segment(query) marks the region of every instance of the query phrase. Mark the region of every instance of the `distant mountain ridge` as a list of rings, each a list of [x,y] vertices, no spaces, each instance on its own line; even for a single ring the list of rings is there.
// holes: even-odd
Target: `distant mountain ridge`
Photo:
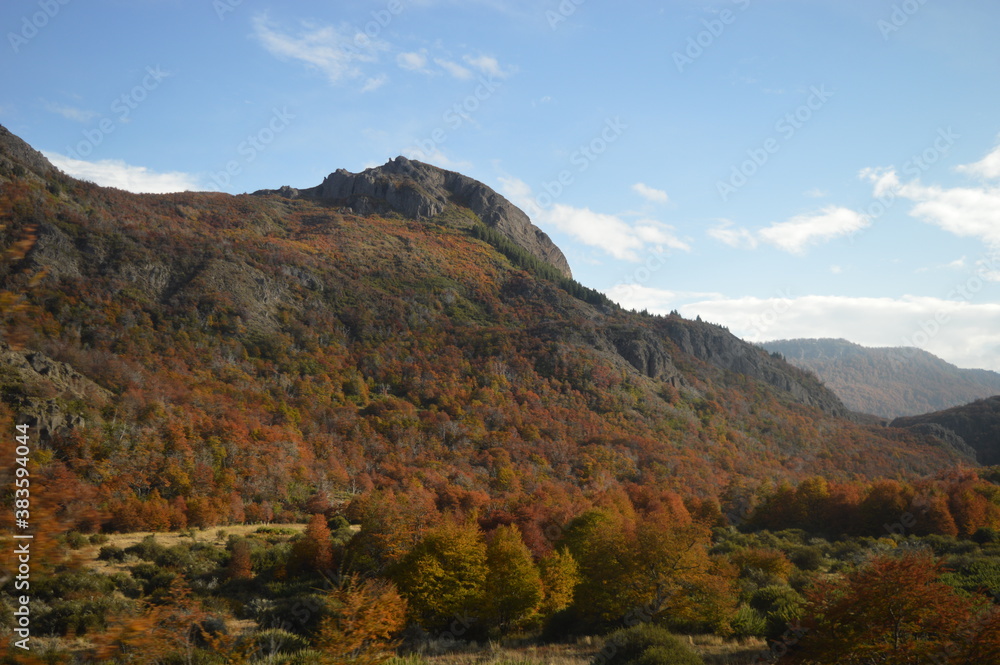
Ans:
[[[766,350],[779,353],[791,364],[813,372],[852,410],[888,418],[934,412],[1000,394],[1000,373],[979,369],[962,369],[927,352],[916,348],[869,348],[841,339],[795,339],[767,342],[760,345]]]

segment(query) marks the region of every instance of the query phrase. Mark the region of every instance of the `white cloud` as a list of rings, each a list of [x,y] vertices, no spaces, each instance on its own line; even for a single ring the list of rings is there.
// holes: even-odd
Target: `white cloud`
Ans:
[[[514,70],[505,71],[500,65],[498,61],[495,57],[483,55],[474,57],[467,55],[463,59],[470,66],[484,74],[498,78],[507,78]]]
[[[899,186],[898,195],[916,202],[909,214],[958,236],[979,238],[989,244],[1000,244],[1000,187],[966,188],[953,188],[947,189],[936,186],[923,186],[917,181]]]
[[[383,86],[388,80],[388,76],[384,74],[378,75],[380,76],[368,78],[361,90],[361,92],[365,93],[374,91]]]
[[[703,292],[685,292],[665,290],[634,283],[620,283],[604,292],[608,297],[627,309],[644,310],[659,314],[666,314],[677,307],[679,301],[691,300],[693,298],[708,298],[713,299],[722,298],[722,294]]]
[[[427,72],[426,67],[428,60],[425,50],[418,52],[407,52],[399,53],[396,58],[397,65],[403,69],[411,71]]]
[[[453,77],[460,80],[467,80],[473,78],[473,74],[470,70],[455,62],[441,58],[435,58],[434,62],[440,67]]]
[[[709,236],[731,247],[742,249],[755,249],[758,245],[758,241],[752,232],[745,228],[732,228],[733,224],[730,220],[722,220],[718,226],[709,229],[707,232]]]
[[[303,21],[297,34],[282,31],[271,23],[264,14],[254,17],[253,22],[255,36],[270,53],[281,59],[297,60],[320,71],[334,84],[348,78],[356,78],[362,75],[358,63],[372,63],[378,61],[378,52],[388,50],[388,44],[379,40],[374,40],[346,25],[338,27]]]
[[[145,167],[130,165],[121,160],[103,160],[92,162],[70,158],[57,153],[43,152],[44,156],[55,166],[73,177],[90,181],[102,186],[113,187],[137,193],[166,193],[186,191],[196,191],[200,189],[197,178],[191,174],[180,172],[157,173]]]
[[[616,258],[631,261],[640,261],[640,251],[661,251],[667,248],[688,251],[691,246],[674,235],[672,227],[650,219],[640,219],[632,224],[617,216],[559,203],[546,207],[539,206],[529,185],[515,178],[501,177],[502,191],[509,199],[524,210],[535,223],[545,228],[554,228],[568,234],[587,245],[599,248]]]
[[[99,114],[93,111],[81,109],[52,102],[44,101],[44,107],[47,111],[58,114],[67,119],[78,122],[84,123],[96,118]]]
[[[831,265],[830,268],[830,272],[833,274],[838,275],[843,273],[843,267],[838,265]]]
[[[962,173],[986,179],[996,179],[1000,178],[1000,146],[997,146],[994,150],[981,160],[972,164],[957,166],[955,170]]]
[[[758,235],[762,240],[779,248],[794,254],[802,254],[808,246],[856,232],[868,226],[870,222],[857,212],[843,207],[829,206],[816,213],[796,216],[786,222],[776,223],[759,231]]]
[[[429,153],[420,148],[415,147],[411,147],[402,151],[404,156],[410,159],[434,165],[447,170],[460,171],[472,169],[473,165],[469,161],[454,160],[445,155],[440,149],[436,147]]]
[[[798,297],[780,295],[772,298],[720,298],[688,303],[678,308],[682,315],[692,318],[699,314],[703,319],[729,327],[734,334],[752,342],[786,338],[843,338],[867,346],[917,346],[959,366],[1000,370],[1000,304],[982,303],[964,299],[959,295],[949,299],[907,296],[900,298],[859,298],[813,295]]]
[[[634,191],[644,198],[655,203],[667,203],[669,199],[668,195],[665,191],[653,188],[641,182],[632,185],[633,192]]]
[[[811,198],[823,198],[828,196],[828,192],[817,187],[818,188],[813,188],[804,192],[804,195]]]
[[[874,196],[879,197],[889,195],[910,200],[915,203],[908,214],[958,236],[979,238],[990,246],[1000,246],[1000,186],[987,184],[976,187],[962,187],[946,188],[934,185],[924,185],[917,179],[903,183],[895,169],[877,169],[869,168],[861,171],[860,176],[874,184]],[[1000,178],[1000,146],[981,160],[973,164],[956,167],[959,172],[986,178]]]

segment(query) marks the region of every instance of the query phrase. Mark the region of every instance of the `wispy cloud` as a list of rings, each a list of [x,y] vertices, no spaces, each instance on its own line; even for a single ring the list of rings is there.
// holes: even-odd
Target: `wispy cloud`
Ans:
[[[558,203],[545,207],[539,206],[529,185],[516,178],[500,177],[503,193],[526,212],[535,222],[544,228],[557,229],[590,246],[598,248],[616,258],[629,261],[639,261],[641,251],[673,249],[690,252],[690,245],[676,236],[672,227],[656,220],[644,218],[629,222],[619,216]]]
[[[59,115],[65,118],[76,122],[85,123],[101,115],[94,111],[79,108],[47,101],[43,101],[43,106],[45,110]]]
[[[286,30],[271,22],[265,13],[253,17],[254,35],[269,53],[281,59],[299,61],[323,73],[331,83],[337,84],[345,79],[361,77],[362,73],[359,63],[377,63],[380,52],[388,50],[389,46],[383,41],[370,38],[346,24],[340,26],[326,25],[308,21],[302,21],[297,31]]]
[[[994,150],[987,155],[981,160],[971,164],[958,166],[955,170],[961,173],[987,179],[1000,179],[1000,144]]]
[[[428,59],[426,50],[412,52],[405,52],[399,53],[396,57],[396,63],[401,68],[409,71],[428,72],[427,68]]]
[[[653,188],[641,182],[632,185],[632,190],[634,191],[647,200],[654,203],[667,203],[669,199],[668,195],[665,191]]]
[[[371,77],[367,79],[361,90],[364,93],[375,91],[381,87],[389,80],[387,74],[382,74],[375,77]]]
[[[113,187],[137,193],[166,193],[199,190],[198,178],[192,174],[180,172],[159,173],[142,166],[130,165],[121,160],[103,160],[92,162],[70,158],[57,153],[43,152],[44,156],[55,166],[73,177],[90,181],[102,186]]]
[[[870,222],[857,212],[843,207],[828,206],[817,212],[796,216],[787,221],[773,224],[759,231],[757,235],[763,241],[794,254],[803,254],[807,247],[839,237],[854,233],[868,226]]]
[[[860,176],[872,182],[875,196],[882,196],[888,193],[915,203],[908,214],[958,236],[977,238],[992,246],[1000,246],[1000,186],[989,184],[979,186],[946,188],[936,185],[924,185],[917,179],[903,183],[895,169],[864,169]],[[981,161],[955,168],[966,174],[992,177],[994,167],[1000,168],[1000,147]]]
[[[752,232],[745,228],[734,228],[733,223],[728,220],[721,220],[720,224],[706,231],[709,236],[731,247],[742,249],[753,249],[757,247],[758,243],[757,239]]]
[[[473,73],[467,68],[455,62],[442,58],[435,58],[434,62],[440,67],[453,77],[460,80],[467,80],[473,78]]]
[[[474,69],[488,76],[503,79],[508,77],[515,72],[515,68],[503,68],[494,56],[481,55],[477,56],[465,55],[463,60]]]

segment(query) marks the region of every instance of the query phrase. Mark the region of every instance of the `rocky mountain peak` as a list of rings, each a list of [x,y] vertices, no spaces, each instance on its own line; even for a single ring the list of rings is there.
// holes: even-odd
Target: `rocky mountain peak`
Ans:
[[[19,168],[29,171],[42,178],[56,171],[54,167],[43,154],[33,148],[23,140],[11,132],[4,126],[0,125],[0,173],[15,173]]]
[[[566,277],[572,277],[569,265],[563,253],[544,232],[533,224],[527,215],[499,193],[475,179],[425,163],[399,156],[381,166],[354,173],[340,168],[332,173],[317,187],[296,191],[294,195],[335,203],[348,208],[360,215],[394,212],[413,219],[433,218],[455,205],[467,208],[477,215],[484,224],[495,229],[539,259],[555,267]],[[292,194],[283,188],[269,193]]]

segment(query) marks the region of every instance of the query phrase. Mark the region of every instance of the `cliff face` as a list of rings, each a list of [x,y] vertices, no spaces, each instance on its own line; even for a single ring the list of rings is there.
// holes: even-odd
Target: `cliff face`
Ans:
[[[283,189],[277,191],[287,196],[298,196],[338,204],[360,215],[379,214],[394,212],[411,219],[427,219],[440,215],[448,208],[455,205],[467,208],[476,214],[484,224],[497,230],[537,258],[555,267],[566,277],[572,277],[571,270],[563,253],[544,232],[533,224],[526,214],[501,195],[482,183],[464,175],[400,156],[382,166],[355,173],[340,169],[331,174],[318,187],[302,190]]]
[[[788,393],[798,402],[818,408],[831,415],[854,419],[854,415],[834,393],[825,387],[815,375],[799,369],[755,346],[741,340],[719,326],[699,321],[688,321],[675,317],[665,319],[664,332],[681,350],[723,370],[746,375],[769,384]]]

